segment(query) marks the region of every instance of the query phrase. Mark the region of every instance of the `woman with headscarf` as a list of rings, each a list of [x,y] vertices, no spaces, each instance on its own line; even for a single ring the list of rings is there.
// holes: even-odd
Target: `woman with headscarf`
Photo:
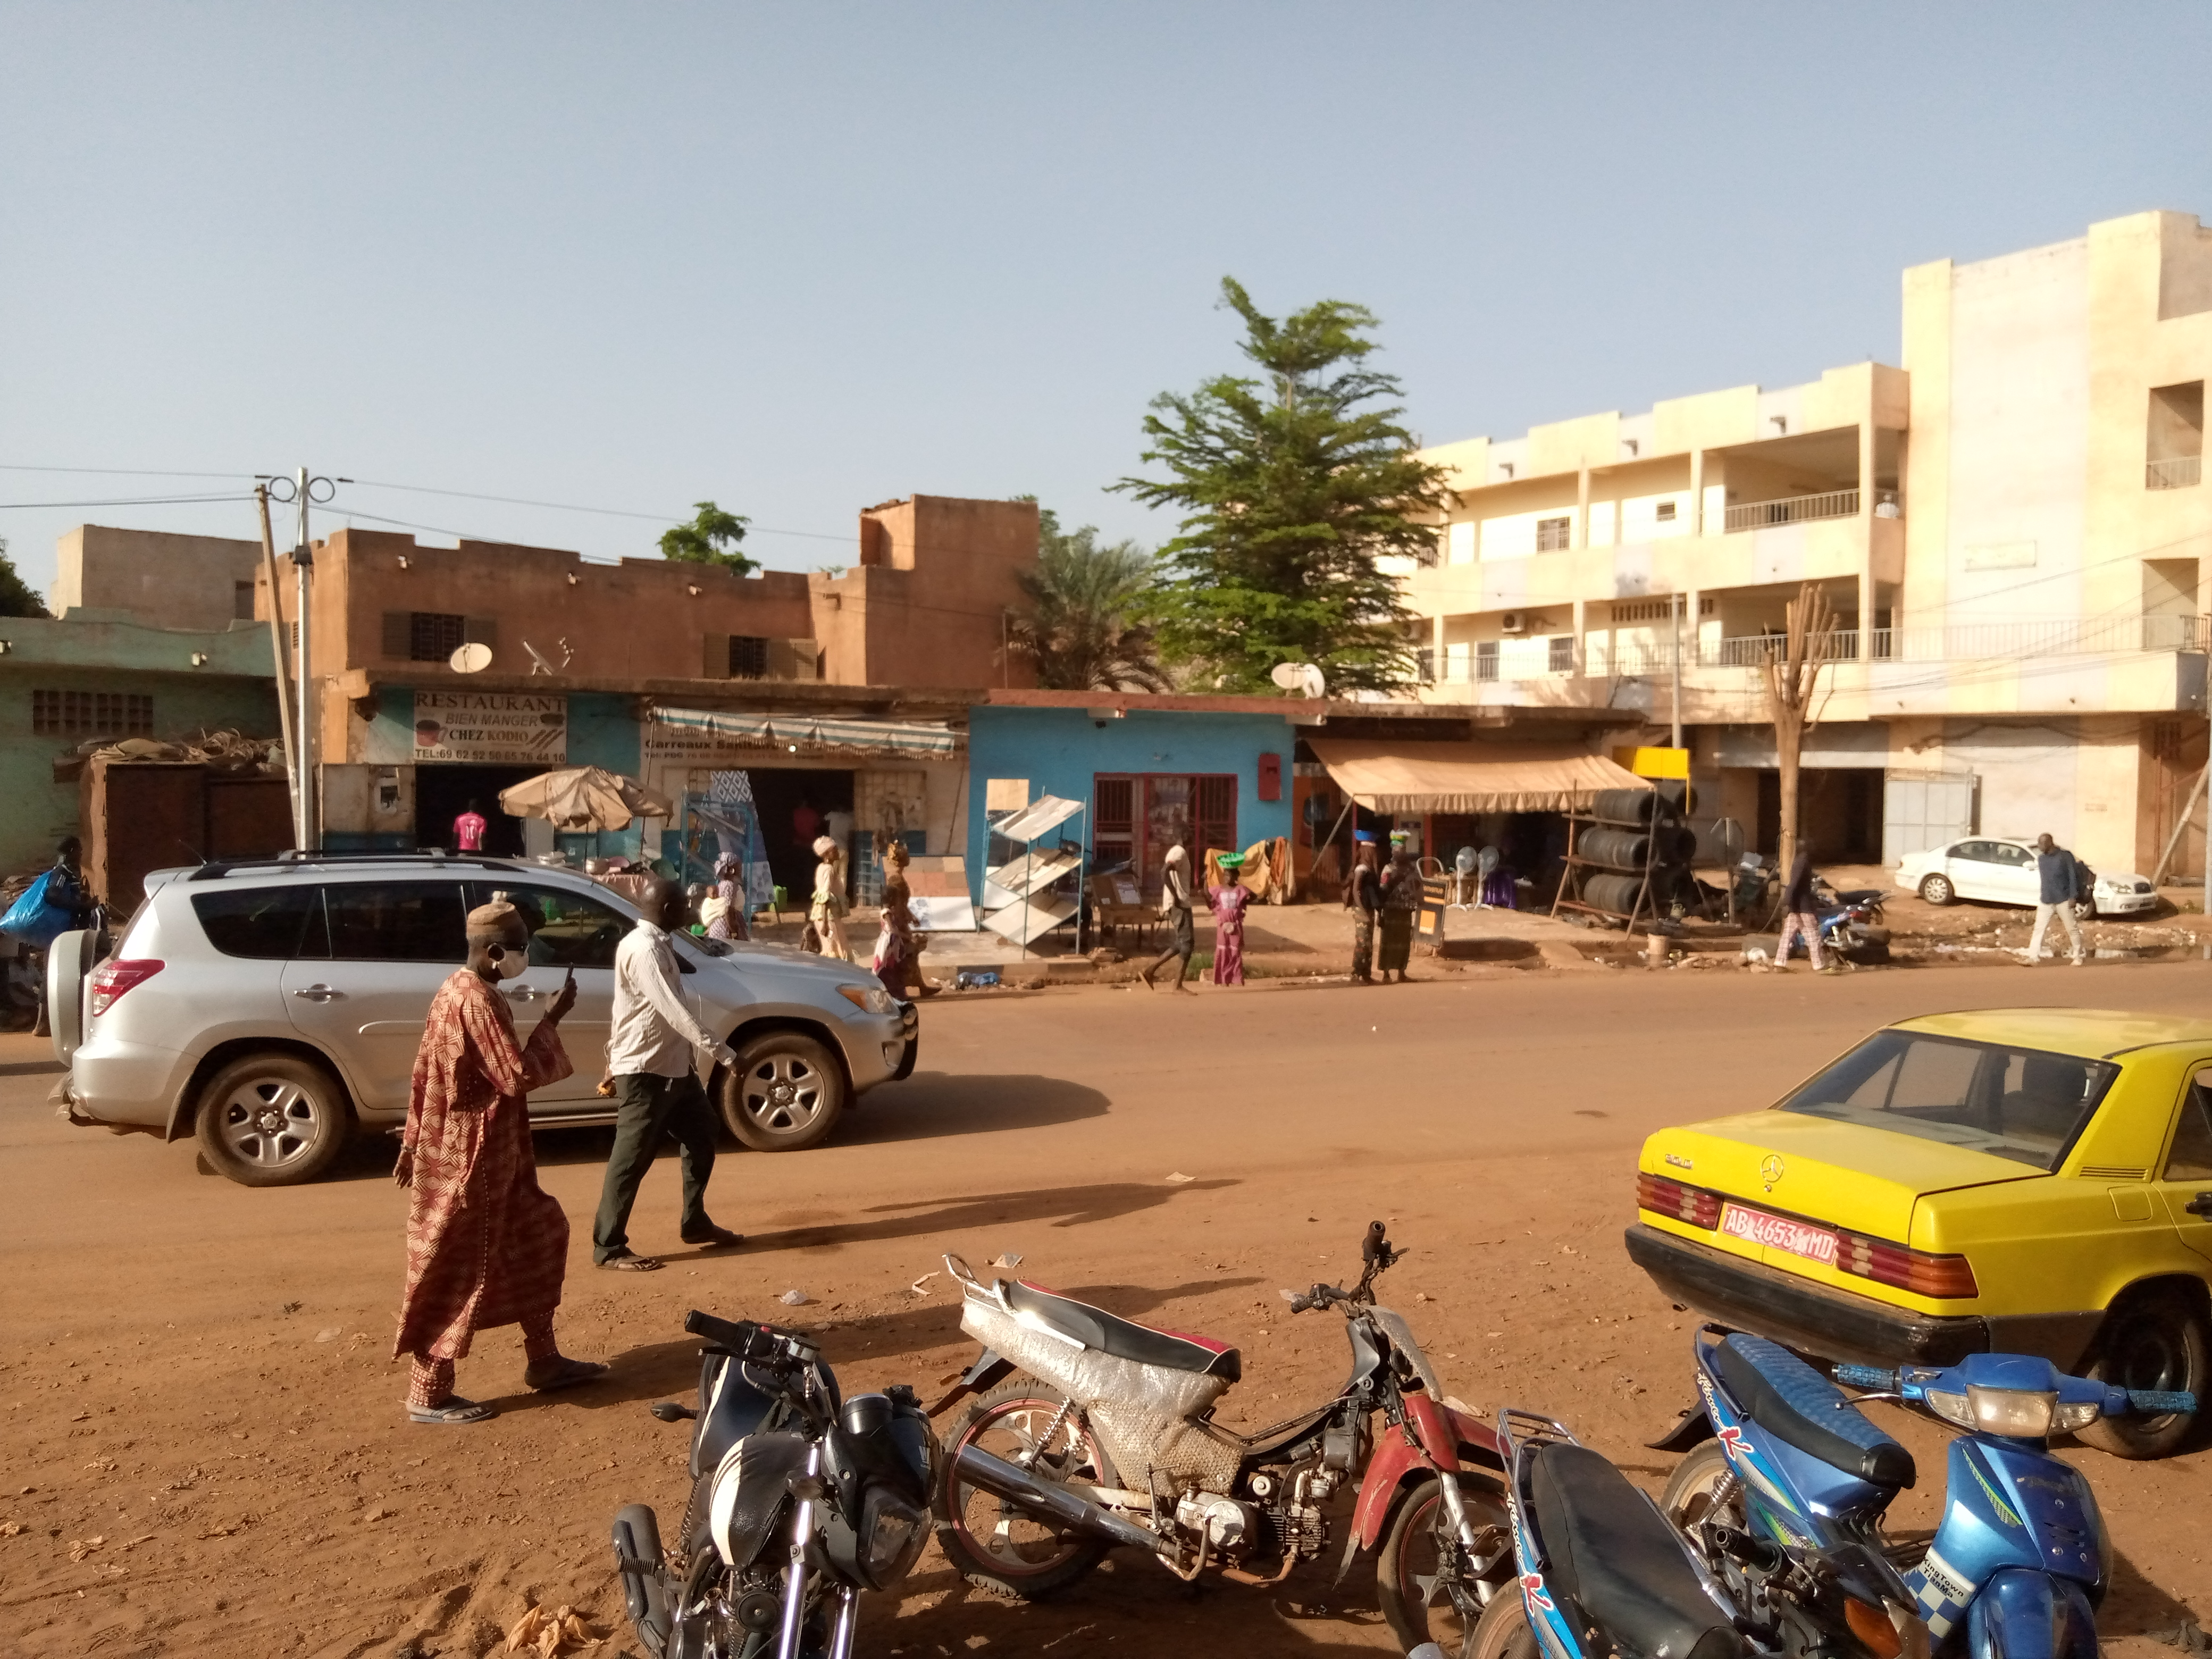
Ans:
[[[809,916],[821,940],[823,953],[850,963],[856,960],[842,921],[851,908],[844,892],[843,849],[835,839],[824,834],[813,841],[812,848],[818,859]]]
[[[1380,963],[1387,983],[1390,973],[1395,970],[1401,983],[1407,980],[1414,924],[1423,896],[1423,883],[1409,849],[1407,832],[1394,831],[1391,835],[1390,866],[1382,877],[1382,940]]]
[[[714,887],[700,908],[707,938],[726,940],[744,940],[750,937],[741,859],[734,853],[725,853],[718,859],[714,869]]]
[[[1194,903],[1188,873],[1188,857],[1186,848],[1179,842],[1170,847],[1164,866],[1159,914],[1170,928],[1170,946],[1159,957],[1139,971],[1148,988],[1156,988],[1154,975],[1171,962],[1176,963],[1175,991],[1188,994],[1187,978],[1189,959],[1194,950]]]
[[[1212,962],[1212,981],[1218,985],[1243,985],[1244,978],[1242,963],[1245,911],[1251,900],[1251,890],[1240,884],[1238,873],[1244,859],[1242,854],[1233,853],[1221,854],[1215,861],[1221,872],[1222,883],[1209,889],[1210,905],[1218,924]]]
[[[1373,984],[1372,969],[1376,923],[1381,907],[1381,893],[1376,856],[1372,831],[1355,831],[1355,862],[1344,887],[1344,903],[1353,913],[1354,933],[1352,977],[1355,983]]]

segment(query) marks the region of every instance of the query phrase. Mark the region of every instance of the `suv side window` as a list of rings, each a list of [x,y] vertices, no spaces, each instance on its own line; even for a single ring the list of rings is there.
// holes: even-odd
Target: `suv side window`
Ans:
[[[2179,1120],[2164,1177],[2171,1181],[2212,1181],[2212,1073],[2200,1072],[2184,1095]]]
[[[529,960],[532,966],[612,969],[617,945],[633,927],[632,921],[599,899],[563,888],[532,885],[500,885],[480,882],[471,882],[471,904],[488,903],[495,891],[503,891],[521,913],[531,936]]]
[[[296,955],[327,956],[327,941],[323,923],[321,888],[290,883],[285,886],[216,890],[192,895],[192,908],[212,946],[225,956],[257,959],[289,959]]]
[[[323,954],[334,960],[393,961],[460,964],[466,959],[462,884],[457,881],[333,884],[324,890],[329,939]]]

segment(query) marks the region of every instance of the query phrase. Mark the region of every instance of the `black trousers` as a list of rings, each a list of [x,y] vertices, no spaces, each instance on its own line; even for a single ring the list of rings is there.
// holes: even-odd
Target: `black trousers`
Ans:
[[[628,1249],[627,1223],[641,1182],[658,1153],[664,1136],[674,1139],[682,1151],[682,1199],[679,1236],[693,1241],[709,1225],[703,1198],[714,1164],[717,1124],[702,1086],[695,1073],[676,1077],[629,1073],[614,1078],[617,1103],[616,1135],[593,1230],[593,1261],[602,1262]]]

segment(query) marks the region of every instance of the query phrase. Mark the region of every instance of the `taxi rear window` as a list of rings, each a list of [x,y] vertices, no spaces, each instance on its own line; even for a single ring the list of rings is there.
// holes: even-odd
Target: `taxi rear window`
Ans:
[[[2119,1067],[2111,1062],[1893,1029],[1876,1033],[1779,1103],[1778,1109],[1941,1142],[2023,1163],[2046,1172],[2055,1170],[2100,1102]]]

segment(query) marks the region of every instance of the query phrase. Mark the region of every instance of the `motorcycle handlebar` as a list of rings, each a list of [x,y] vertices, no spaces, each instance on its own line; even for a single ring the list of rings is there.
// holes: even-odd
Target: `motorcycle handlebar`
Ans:
[[[795,1364],[808,1357],[799,1351],[803,1340],[756,1322],[725,1320],[694,1309],[686,1314],[684,1329],[745,1363],[762,1365]]]
[[[2128,1390],[2127,1396],[2130,1409],[2142,1415],[2193,1414],[2197,1407],[2197,1397],[2193,1393],[2183,1391]]]
[[[1884,1391],[1894,1390],[1898,1384],[1897,1371],[1875,1367],[1841,1363],[1835,1367],[1833,1375],[1837,1382],[1864,1389]]]

